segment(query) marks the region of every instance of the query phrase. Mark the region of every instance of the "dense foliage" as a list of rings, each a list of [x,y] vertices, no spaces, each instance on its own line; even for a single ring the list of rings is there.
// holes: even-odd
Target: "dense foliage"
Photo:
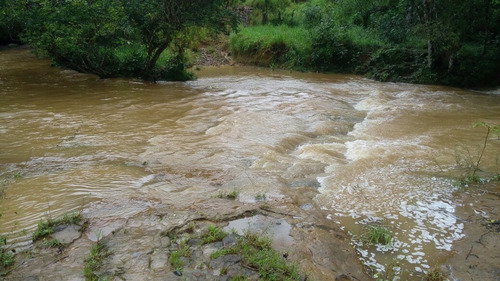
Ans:
[[[38,52],[49,56],[58,64],[80,71],[94,73],[102,77],[125,76],[133,76],[151,80],[163,79],[184,80],[192,78],[185,70],[183,53],[185,38],[194,29],[202,27],[213,30],[223,31],[236,25],[236,16],[226,8],[227,2],[223,0],[76,0],[69,1],[52,0],[14,0],[2,5],[21,14],[20,18],[24,19],[20,37]],[[14,20],[5,18],[2,23],[3,27]]]
[[[229,44],[233,55],[237,60],[260,65],[306,70],[347,72],[365,74],[378,80],[423,83],[436,83],[466,87],[496,86],[500,84],[500,0],[372,0],[114,0],[0,0],[0,44],[24,41],[40,53],[52,57],[55,63],[81,71],[95,73],[102,77],[121,76],[141,77],[149,80],[166,79],[184,80],[192,77],[185,70],[187,49],[194,48],[199,36],[210,31],[226,31],[237,24],[234,11],[241,7],[251,7],[250,23],[231,35]]]
[[[472,0],[464,1],[442,0],[375,0],[371,1],[357,0],[317,0],[301,1],[279,0],[248,0],[240,1],[240,5],[251,5],[254,9],[252,15],[252,25],[267,25],[261,37],[257,34],[249,35],[256,32],[256,27],[247,27],[231,37],[231,47],[233,52],[240,60],[253,61],[249,58],[263,52],[256,46],[262,42],[275,41],[274,45],[281,45],[282,54],[269,64],[300,69],[305,69],[362,73],[374,78],[385,81],[399,81],[423,83],[437,83],[467,87],[495,86],[500,84],[500,0]],[[283,31],[284,27],[300,30],[307,29],[306,33],[287,31],[293,36],[287,36],[283,40],[273,35],[272,29]],[[294,46],[309,44],[310,53],[296,53]],[[283,56],[294,60],[283,61]],[[246,46],[254,46],[254,48],[241,48]],[[303,56],[299,60],[294,55]],[[269,43],[264,48],[274,44]]]

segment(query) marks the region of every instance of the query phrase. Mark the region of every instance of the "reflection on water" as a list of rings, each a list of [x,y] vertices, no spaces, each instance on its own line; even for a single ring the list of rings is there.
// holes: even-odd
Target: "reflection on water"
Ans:
[[[0,232],[7,234],[18,248],[29,245],[29,234],[40,219],[84,207],[90,202],[104,198],[120,199],[195,190],[211,195],[218,189],[239,189],[243,200],[253,201],[256,195],[264,193],[272,197],[282,196],[283,188],[318,188],[319,194],[313,199],[327,217],[338,222],[346,231],[350,232],[364,262],[382,271],[396,262],[407,272],[426,271],[448,256],[455,241],[463,236],[463,222],[455,216],[456,201],[452,193],[455,189],[451,176],[455,174],[455,156],[458,146],[469,148],[472,154],[477,152],[485,132],[470,126],[479,120],[493,124],[500,123],[500,96],[497,92],[482,93],[439,87],[379,83],[353,76],[290,73],[240,67],[222,67],[201,71],[199,80],[186,83],[166,83],[151,84],[133,80],[115,79],[100,80],[93,76],[49,67],[47,61],[34,59],[26,50],[6,50],[0,57],[0,174],[5,192],[1,202]],[[368,248],[361,246],[359,238],[365,224],[381,222],[394,232],[393,245]],[[484,170],[495,171],[500,142],[492,138],[482,165]]]

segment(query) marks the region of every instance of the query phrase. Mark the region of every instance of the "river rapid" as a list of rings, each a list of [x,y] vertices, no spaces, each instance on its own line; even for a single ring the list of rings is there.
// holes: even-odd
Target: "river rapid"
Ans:
[[[164,196],[180,192],[187,198],[194,196],[212,197],[220,191],[239,190],[239,201],[254,202],[259,194],[271,200],[286,197],[286,190],[300,190],[294,202],[305,210],[318,207],[328,219],[338,223],[350,236],[362,261],[382,274],[394,270],[407,279],[438,266],[453,255],[455,243],[465,237],[465,220],[457,212],[457,208],[474,204],[455,183],[464,170],[456,162],[475,162],[483,146],[486,128],[473,128],[473,124],[482,121],[494,125],[500,124],[500,91],[471,91],[445,87],[376,82],[358,76],[303,73],[234,66],[209,67],[197,72],[198,80],[184,83],[172,82],[149,83],[127,79],[105,79],[49,66],[50,62],[36,58],[26,49],[0,50],[0,177],[3,193],[0,203],[0,232],[8,237],[12,247],[23,249],[31,246],[31,233],[41,219],[85,208],[94,201],[146,196]],[[480,174],[484,179],[499,172],[500,139],[491,134],[480,167]],[[393,232],[391,245],[366,247],[362,240],[366,224],[383,224]]]

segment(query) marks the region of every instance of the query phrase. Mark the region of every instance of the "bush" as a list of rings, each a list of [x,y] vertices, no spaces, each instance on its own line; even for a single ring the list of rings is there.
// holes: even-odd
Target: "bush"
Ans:
[[[374,53],[370,59],[359,71],[367,73],[369,77],[382,81],[398,81],[409,82],[426,83],[430,84],[435,82],[437,78],[430,70],[426,68],[426,51],[415,49],[410,49],[403,47],[393,47],[391,48],[384,48]]]
[[[322,21],[320,25],[312,31],[312,49],[313,51],[311,57],[312,67],[318,70],[327,71],[335,70],[338,71],[346,71],[350,69],[353,69],[360,51],[360,50],[355,47],[347,35],[346,29],[342,27],[336,27],[332,19],[328,19],[323,21]]]

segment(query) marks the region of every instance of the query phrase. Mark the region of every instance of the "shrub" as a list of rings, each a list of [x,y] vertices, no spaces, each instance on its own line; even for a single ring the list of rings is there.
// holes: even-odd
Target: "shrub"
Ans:
[[[358,56],[361,50],[355,47],[354,45],[347,35],[346,29],[342,27],[337,27],[331,18],[321,21],[321,24],[312,31],[312,52],[311,57],[312,67],[318,70],[327,71],[335,70],[336,71],[346,71],[354,68]]]

